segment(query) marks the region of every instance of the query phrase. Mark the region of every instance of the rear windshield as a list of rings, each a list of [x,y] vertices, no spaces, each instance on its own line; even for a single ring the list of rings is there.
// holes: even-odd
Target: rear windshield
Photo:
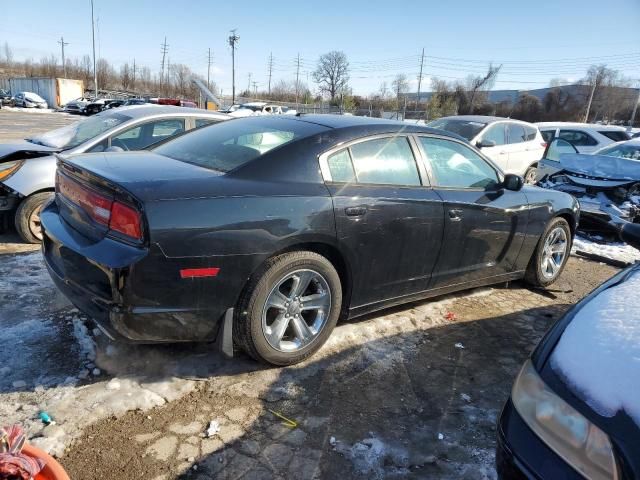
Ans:
[[[253,117],[225,121],[214,125],[201,128],[163,144],[154,149],[154,152],[177,160],[225,173],[245,164],[278,147],[303,137],[309,136],[323,131],[327,128],[316,124],[300,121],[269,117]]]
[[[599,133],[607,137],[615,142],[624,141],[629,140],[629,136],[626,132],[622,131],[599,131]]]
[[[68,149],[73,148],[131,119],[131,117],[118,113],[102,113],[78,122],[46,133],[35,137],[27,138],[30,142],[60,149]]]
[[[440,119],[430,122],[427,126],[443,130],[457,134],[469,140],[470,140],[477,136],[480,131],[488,124],[485,123],[459,119]]]

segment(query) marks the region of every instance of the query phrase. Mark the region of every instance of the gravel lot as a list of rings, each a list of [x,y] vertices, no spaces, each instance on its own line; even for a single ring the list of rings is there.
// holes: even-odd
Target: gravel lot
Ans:
[[[265,368],[240,355],[232,361],[223,359],[210,344],[179,346],[130,346],[110,343],[55,290],[44,269],[37,248],[20,244],[12,233],[0,235],[0,339],[6,347],[0,350],[0,419],[3,424],[19,422],[27,427],[32,442],[57,454],[73,479],[172,478],[254,478],[495,478],[493,451],[495,447],[495,422],[519,366],[546,330],[565,310],[618,269],[572,256],[560,281],[550,291],[534,291],[517,282],[507,286],[470,291],[396,309],[338,325],[327,345],[309,361],[290,368]],[[68,115],[6,112],[0,112],[0,140],[15,132],[18,139],[36,128],[47,129],[70,120]],[[38,418],[39,411],[46,410],[58,423],[45,427]],[[276,413],[294,421],[296,428],[284,426]],[[211,436],[204,434],[213,421]]]

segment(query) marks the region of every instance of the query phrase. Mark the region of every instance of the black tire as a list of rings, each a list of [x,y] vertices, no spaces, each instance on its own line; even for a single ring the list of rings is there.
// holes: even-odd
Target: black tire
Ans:
[[[342,288],[340,278],[332,263],[326,258],[314,252],[306,251],[297,251],[283,254],[268,260],[260,270],[250,281],[245,289],[236,309],[233,327],[234,343],[240,347],[249,355],[256,360],[273,365],[282,366],[298,363],[309,357],[324,344],[336,325],[342,306]],[[302,269],[313,271],[321,275],[328,286],[331,301],[329,311],[322,327],[308,345],[291,352],[284,352],[273,347],[266,338],[262,323],[263,310],[270,294],[282,279],[291,274]]]
[[[567,221],[563,218],[559,217],[555,217],[549,223],[545,229],[539,240],[535,250],[531,258],[525,274],[525,281],[531,285],[537,287],[547,287],[556,281],[562,273],[565,267],[569,257],[573,239],[570,227]],[[557,228],[561,228],[565,233],[567,241],[566,250],[563,258],[560,267],[552,278],[545,275],[542,268],[542,261],[544,253],[545,243],[547,239]]]
[[[525,184],[534,185],[536,182],[537,167],[533,166],[527,169],[525,173],[524,178]]]
[[[42,235],[39,226],[39,212],[43,206],[55,194],[52,192],[40,192],[32,195],[23,200],[17,208],[15,216],[15,227],[17,232],[25,242],[36,244],[42,242]],[[38,215],[38,222],[35,226],[32,220],[32,215]]]

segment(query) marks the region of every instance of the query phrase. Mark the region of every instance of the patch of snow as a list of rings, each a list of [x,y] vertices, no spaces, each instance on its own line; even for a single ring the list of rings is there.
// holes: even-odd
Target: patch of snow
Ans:
[[[579,251],[589,254],[593,254],[614,260],[629,263],[634,263],[640,259],[640,251],[633,247],[622,242],[614,242],[605,244],[593,241],[579,235],[575,237],[572,249],[572,253]]]
[[[213,421],[210,421],[209,425],[206,431],[205,430],[205,435],[208,437],[212,437],[220,432],[220,425],[219,421],[215,420],[211,420]]]
[[[369,478],[386,478],[388,474],[396,475],[409,474],[409,453],[404,449],[390,446],[376,437],[365,439],[355,443],[351,447],[341,442],[336,442],[336,451],[341,454],[346,458],[350,460],[356,473],[360,475],[365,475]]]
[[[640,286],[640,273],[634,273],[626,282],[603,291],[583,307],[576,315],[564,332],[551,358],[552,368],[562,376],[570,387],[599,414],[608,417],[613,416],[622,409],[640,426],[640,398],[637,394],[637,386],[640,382],[640,311],[636,299]]]
[[[444,435],[442,433],[438,433],[438,439],[440,440],[444,440]]]
[[[460,342],[459,342],[454,345],[456,349],[457,348],[459,349],[463,349],[465,348],[463,344]]]
[[[2,110],[18,112],[29,113],[55,113],[56,110],[49,108],[26,108],[20,107],[2,106]],[[64,112],[58,112],[63,113],[68,114]]]

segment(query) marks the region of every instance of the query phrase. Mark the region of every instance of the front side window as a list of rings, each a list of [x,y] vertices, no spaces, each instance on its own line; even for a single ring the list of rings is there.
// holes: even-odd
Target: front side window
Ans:
[[[167,138],[184,131],[184,119],[163,119],[142,124],[126,130],[113,137],[110,145],[122,148],[125,150],[139,150],[144,149]]]
[[[217,123],[217,120],[209,118],[197,118],[195,121],[195,127],[198,128],[216,123]]]
[[[558,137],[569,142],[575,146],[594,146],[598,144],[596,140],[585,132],[574,130],[560,130]]]
[[[509,144],[521,143],[525,142],[527,137],[523,126],[519,124],[512,123],[508,125]]]
[[[356,177],[358,183],[399,185],[406,186],[417,186],[421,184],[413,153],[406,137],[391,137],[370,140],[355,144],[350,147],[351,155]]]
[[[505,128],[504,124],[496,124],[491,126],[483,133],[482,137],[484,141],[494,141],[496,146],[500,145],[504,145],[506,143],[505,132]]]
[[[546,131],[541,131],[541,134],[543,138],[546,143],[550,143],[554,136],[555,132],[554,130],[544,130]]]
[[[478,188],[485,189],[499,182],[498,174],[486,161],[471,149],[457,142],[443,139],[427,137],[420,137],[420,142],[434,174],[436,184],[441,187],[452,188]]]

